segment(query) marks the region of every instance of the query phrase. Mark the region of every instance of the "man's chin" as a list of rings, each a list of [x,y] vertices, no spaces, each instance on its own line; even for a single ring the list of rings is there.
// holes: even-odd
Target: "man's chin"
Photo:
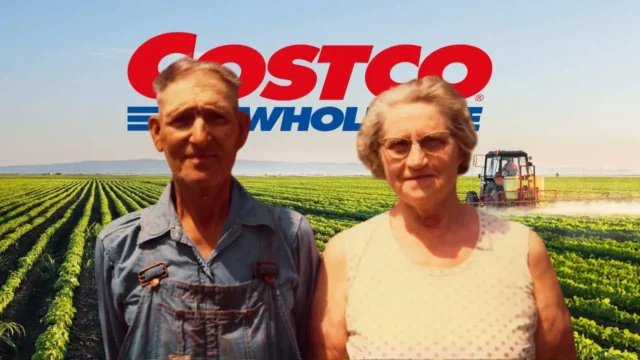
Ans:
[[[213,185],[223,180],[227,177],[220,172],[208,171],[209,172],[195,171],[191,171],[187,174],[182,174],[181,178],[184,183],[194,186],[202,186]]]

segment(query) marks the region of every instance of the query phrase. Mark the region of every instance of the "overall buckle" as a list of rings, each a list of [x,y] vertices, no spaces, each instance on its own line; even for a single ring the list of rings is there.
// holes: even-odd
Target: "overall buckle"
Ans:
[[[279,268],[277,262],[266,261],[257,262],[254,266],[254,278],[261,277],[268,283],[273,283],[274,279],[279,273]]]
[[[137,273],[139,283],[144,287],[149,284],[152,280],[157,279],[159,280],[168,276],[168,270],[166,264],[160,262],[146,268]]]

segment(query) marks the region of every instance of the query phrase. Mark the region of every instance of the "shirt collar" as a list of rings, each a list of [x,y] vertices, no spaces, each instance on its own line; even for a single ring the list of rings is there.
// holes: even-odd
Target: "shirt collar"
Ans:
[[[171,231],[180,227],[180,223],[172,196],[174,192],[174,187],[173,182],[170,182],[163,191],[157,202],[151,206],[142,210],[140,224],[141,228],[138,237],[138,244],[154,239],[168,232],[171,232],[171,239],[178,241],[180,232]],[[265,225],[275,230],[276,228],[267,205],[262,203],[256,199],[232,176],[231,180],[231,199],[229,215],[224,227],[223,232],[232,227],[239,224],[252,226]]]

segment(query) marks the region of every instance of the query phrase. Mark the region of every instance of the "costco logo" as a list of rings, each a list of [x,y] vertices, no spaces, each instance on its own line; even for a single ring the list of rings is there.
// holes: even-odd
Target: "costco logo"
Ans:
[[[349,84],[353,81],[363,81],[372,96],[376,96],[381,92],[397,84],[391,77],[391,71],[397,64],[413,64],[416,69],[416,78],[431,75],[442,77],[448,65],[460,63],[466,67],[467,73],[464,79],[452,85],[467,99],[474,97],[477,102],[484,98],[480,93],[489,83],[492,73],[492,62],[488,54],[478,47],[460,44],[441,47],[424,56],[422,46],[405,44],[392,46],[373,54],[374,45],[319,45],[294,44],[284,47],[267,57],[252,47],[236,44],[220,45],[205,52],[196,60],[217,62],[223,64],[233,63],[239,67],[242,84],[238,92],[241,99],[257,91],[264,83],[268,74],[272,77],[291,82],[287,85],[280,85],[269,80],[259,93],[260,98],[276,102],[286,102],[305,98],[320,84],[321,89],[318,101],[344,100]],[[272,106],[253,107],[240,107],[251,116],[251,131],[308,131],[312,129],[323,132],[338,131],[359,131],[357,120],[363,116],[356,105],[342,108],[331,106],[314,107]],[[128,79],[133,89],[141,95],[149,99],[156,99],[153,89],[153,81],[159,74],[158,65],[168,55],[181,54],[194,58],[197,34],[182,32],[170,32],[153,37],[136,49],[128,64]],[[148,117],[158,112],[157,106],[128,106],[128,131],[148,131]],[[318,73],[311,67],[314,64],[329,64],[324,82],[318,84]],[[469,111],[477,131],[483,106],[469,106]],[[353,79],[352,74],[355,66],[366,66],[364,79]]]

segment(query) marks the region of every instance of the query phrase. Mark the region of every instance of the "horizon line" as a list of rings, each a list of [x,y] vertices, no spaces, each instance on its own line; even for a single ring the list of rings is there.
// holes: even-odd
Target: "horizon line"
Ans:
[[[50,163],[30,164],[4,165],[0,165],[0,170],[3,169],[15,167],[40,167],[66,165],[89,163],[117,163],[141,161],[149,161],[166,162],[166,160],[162,158],[135,158],[131,159],[101,160],[82,160],[63,162]],[[625,169],[618,168],[616,169],[589,168],[585,167],[570,167],[556,166],[536,165],[536,168],[541,168],[551,172],[559,172],[559,170],[584,171],[613,172],[640,172],[640,169],[631,168]],[[306,164],[322,164],[345,165],[349,165],[360,166],[366,169],[361,162],[345,162],[323,161],[302,161],[280,160],[263,160],[237,159],[236,161],[263,163],[275,163]],[[475,170],[472,166],[470,172]]]

